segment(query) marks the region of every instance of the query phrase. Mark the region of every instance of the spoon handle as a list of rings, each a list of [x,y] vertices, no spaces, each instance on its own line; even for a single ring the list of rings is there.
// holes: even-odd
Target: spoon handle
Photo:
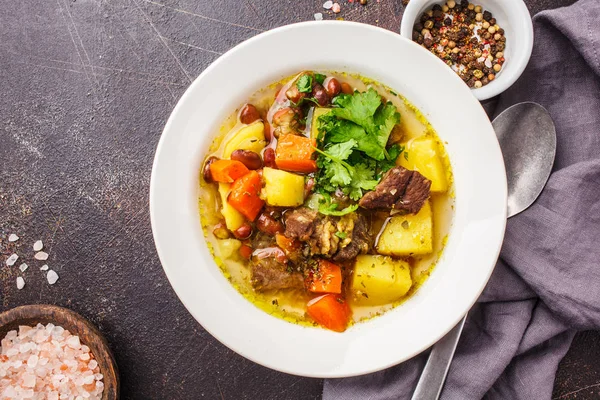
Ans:
[[[412,400],[437,400],[441,393],[449,367],[453,357],[462,331],[466,320],[466,315],[458,324],[433,346],[432,350],[416,387]]]

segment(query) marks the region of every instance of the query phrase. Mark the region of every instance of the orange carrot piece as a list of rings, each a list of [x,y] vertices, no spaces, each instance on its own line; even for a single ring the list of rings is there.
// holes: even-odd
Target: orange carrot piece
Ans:
[[[317,168],[316,161],[311,158],[316,146],[316,140],[302,136],[291,134],[287,134],[279,137],[276,150],[276,164],[279,169],[293,172],[308,173],[316,172]]]
[[[257,171],[250,171],[245,175],[235,180],[231,187],[231,190],[227,200],[229,204],[243,215],[250,221],[254,221],[264,204],[264,201],[259,197],[262,186],[261,177]]]
[[[316,293],[331,293],[340,294],[342,290],[342,275],[341,268],[337,265],[323,259],[320,259],[317,266],[314,270],[310,269],[305,282],[306,288],[310,291]]]
[[[314,298],[307,303],[307,313],[320,325],[326,328],[337,332],[341,332],[345,331],[348,325],[351,313],[349,306],[342,296],[335,294],[327,294]]]
[[[210,173],[214,181],[218,182],[231,183],[237,179],[245,175],[249,172],[248,168],[242,163],[240,161],[232,160],[216,160],[210,164]]]
[[[300,247],[300,242],[295,239],[286,237],[284,234],[276,233],[275,237],[277,246],[279,247],[288,255],[293,252],[298,250]]]

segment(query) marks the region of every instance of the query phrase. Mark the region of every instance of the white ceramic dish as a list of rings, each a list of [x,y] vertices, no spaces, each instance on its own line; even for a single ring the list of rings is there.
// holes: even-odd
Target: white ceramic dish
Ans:
[[[166,275],[182,302],[203,327],[222,343],[243,356],[267,367],[293,374],[316,377],[339,377],[363,374],[398,364],[431,346],[456,324],[474,303],[483,289],[493,269],[502,243],[506,219],[506,179],[502,155],[492,127],[483,109],[460,79],[438,59],[417,45],[389,31],[363,24],[333,21],[329,22],[309,22],[286,26],[261,34],[239,45],[219,58],[197,78],[182,97],[169,119],[159,143],[153,167],[150,191],[150,213],[155,243]],[[323,329],[303,327],[280,320],[255,307],[233,288],[216,265],[207,247],[200,225],[198,205],[198,178],[207,149],[226,116],[238,107],[257,89],[303,69],[357,72],[386,84],[405,96],[425,114],[446,143],[455,176],[456,201],[454,222],[444,254],[429,280],[409,301],[382,316],[354,326],[341,334]],[[324,44],[324,38],[338,38],[334,44]]]
[[[499,26],[505,30],[506,46],[504,52],[506,61],[504,67],[495,80],[480,88],[471,90],[478,100],[482,101],[494,97],[509,88],[520,77],[528,63],[532,52],[534,33],[530,14],[523,0],[479,0],[470,2],[482,6],[484,10],[490,11],[496,19]],[[445,4],[444,0],[411,0],[405,9],[401,23],[401,35],[408,39],[412,39],[413,26],[422,13],[436,4]]]

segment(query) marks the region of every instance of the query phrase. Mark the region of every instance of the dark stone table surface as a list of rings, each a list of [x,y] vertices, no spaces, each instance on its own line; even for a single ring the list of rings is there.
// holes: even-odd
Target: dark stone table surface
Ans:
[[[155,251],[148,214],[148,188],[154,152],[163,127],[174,105],[192,80],[217,57],[236,44],[263,31],[289,23],[312,20],[315,12],[324,12],[326,20],[333,17],[321,8],[322,0],[4,0],[0,11],[0,311],[27,303],[48,303],[69,307],[93,321],[109,340],[120,368],[123,399],[307,399],[320,397],[323,382],[274,372],[244,359],[217,342],[188,314],[169,285]],[[581,332],[558,370],[554,398],[590,398],[600,396],[600,342],[597,332]],[[342,12],[337,16],[397,30],[403,10],[400,0],[370,0],[367,7],[341,0]],[[33,260],[32,242],[42,238],[50,255],[47,264],[61,276],[54,286],[47,285],[38,261]],[[568,5],[574,0],[527,0],[531,12]],[[20,275],[18,267],[4,267],[5,258],[15,250],[30,267]],[[22,275],[27,285],[18,291],[14,280]],[[6,237],[11,233],[19,234],[21,240],[10,244]],[[338,37],[317,45],[333,46]]]

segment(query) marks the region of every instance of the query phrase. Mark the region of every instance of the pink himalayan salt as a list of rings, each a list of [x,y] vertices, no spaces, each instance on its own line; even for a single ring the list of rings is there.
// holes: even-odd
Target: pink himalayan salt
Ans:
[[[71,335],[69,331],[52,324],[43,325],[39,324],[35,327],[20,326],[18,332],[14,330],[9,332],[1,342],[0,363],[0,399],[30,399],[34,400],[43,399],[101,399],[104,386],[98,364],[91,353],[89,347],[81,344],[78,336]]]

